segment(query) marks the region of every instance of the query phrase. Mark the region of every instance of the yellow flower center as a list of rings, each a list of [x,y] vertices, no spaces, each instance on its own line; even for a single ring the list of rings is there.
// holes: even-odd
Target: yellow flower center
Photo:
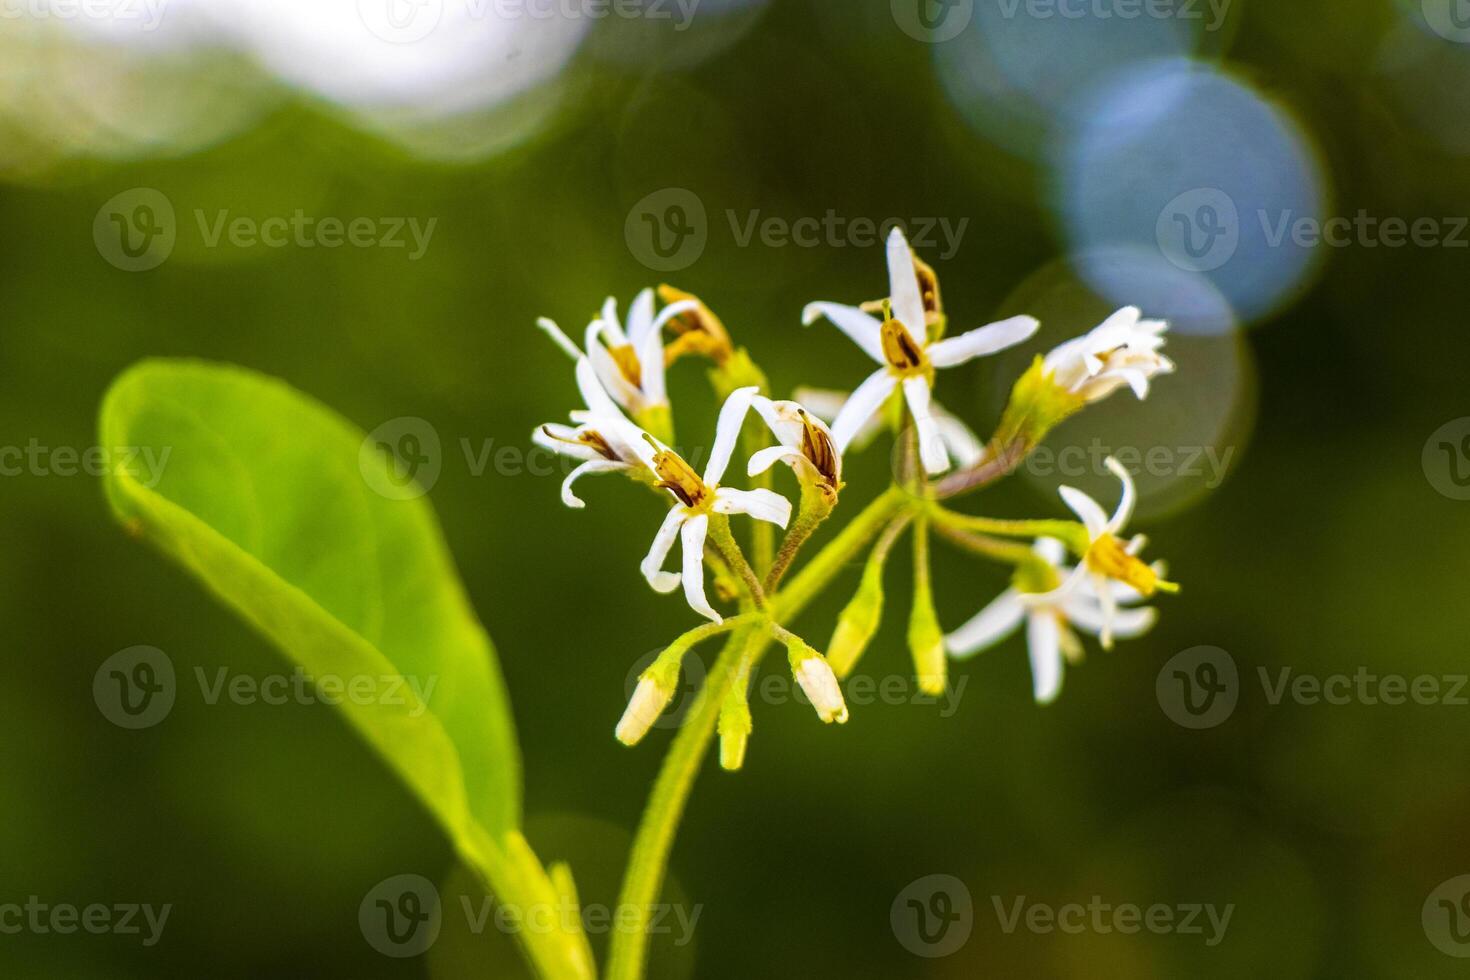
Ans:
[[[668,489],[688,508],[699,511],[708,510],[714,500],[714,488],[707,486],[693,468],[672,450],[660,450],[654,454],[654,469],[658,479],[657,486]]]
[[[1110,534],[1104,534],[1092,543],[1083,559],[1088,567],[1096,572],[1129,585],[1146,597],[1160,590],[1172,592],[1177,590],[1177,585],[1159,578],[1156,572],[1137,557],[1128,553],[1122,541]]]
[[[916,341],[901,321],[891,318],[884,321],[881,331],[881,343],[886,362],[893,372],[903,377],[927,374],[931,369],[922,345]]]
[[[625,379],[635,388],[641,388],[641,366],[636,352],[631,343],[608,348],[609,353]]]

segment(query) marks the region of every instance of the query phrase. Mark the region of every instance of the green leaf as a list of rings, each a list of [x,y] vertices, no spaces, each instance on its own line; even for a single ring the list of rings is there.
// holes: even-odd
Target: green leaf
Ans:
[[[193,574],[314,678],[330,675],[359,683],[375,694],[345,698],[339,704],[347,719],[438,820],[467,864],[479,871],[507,906],[557,902],[567,885],[553,883],[521,835],[521,765],[510,708],[491,642],[471,610],[427,498],[390,499],[368,485],[388,486],[388,456],[363,448],[365,436],[350,423],[281,382],[237,367],[181,360],[150,360],[119,376],[102,403],[100,444],[115,452],[105,484],[110,505],[127,530],[152,542]],[[592,976],[591,954],[581,933],[519,931],[531,960],[545,976]],[[122,447],[150,447],[167,465],[146,475]]]

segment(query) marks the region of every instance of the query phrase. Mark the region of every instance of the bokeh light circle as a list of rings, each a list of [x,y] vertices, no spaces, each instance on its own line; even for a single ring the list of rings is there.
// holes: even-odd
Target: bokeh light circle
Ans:
[[[1076,124],[1055,148],[1055,203],[1072,247],[1086,251],[1109,246],[1134,246],[1155,251],[1181,269],[1205,274],[1243,318],[1254,321],[1277,309],[1304,286],[1323,248],[1297,232],[1324,226],[1326,205],[1323,179],[1316,155],[1302,128],[1284,109],[1271,103],[1242,82],[1194,62],[1172,59],[1133,66],[1112,77],[1088,98]]]

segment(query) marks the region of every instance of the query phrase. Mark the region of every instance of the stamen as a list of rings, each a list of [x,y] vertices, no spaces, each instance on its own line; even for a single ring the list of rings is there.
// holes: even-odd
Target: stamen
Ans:
[[[1085,557],[1086,564],[1096,572],[1130,585],[1143,595],[1148,596],[1159,590],[1171,591],[1177,587],[1172,583],[1161,580],[1153,569],[1129,552],[1124,544],[1112,535],[1105,534],[1092,543]]]
[[[612,346],[608,350],[623,377],[636,388],[641,388],[641,366],[636,352],[631,344]]]
[[[713,493],[693,468],[672,450],[658,449],[653,458],[653,467],[659,479],[656,485],[669,490],[688,508],[699,509],[705,504],[713,501]],[[657,448],[652,439],[644,435],[647,440]]]
[[[927,369],[928,363],[921,345],[916,342],[902,321],[890,318],[882,324],[881,342],[885,358],[891,368],[901,373],[908,374],[918,373]]]

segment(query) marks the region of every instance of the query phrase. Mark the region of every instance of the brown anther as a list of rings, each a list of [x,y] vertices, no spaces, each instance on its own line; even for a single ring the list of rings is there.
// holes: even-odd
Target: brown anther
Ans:
[[[840,477],[840,457],[827,431],[815,425],[804,410],[797,410],[803,424],[802,453],[811,463],[823,480],[824,490],[834,497],[842,485]]]
[[[656,485],[669,490],[687,507],[695,510],[713,498],[713,494],[693,468],[672,450],[658,449],[653,458],[653,468],[659,479]]]
[[[697,304],[696,308],[676,315],[668,323],[679,336],[665,348],[665,362],[670,365],[681,356],[692,355],[704,356],[720,365],[733,353],[733,346],[728,333],[721,320],[695,295],[666,284],[658,286],[658,295],[666,305],[691,299]]]
[[[575,439],[570,439],[556,435],[548,426],[542,426],[542,430],[549,438],[570,444],[578,444],[588,446],[605,458],[612,461],[619,461],[620,457],[602,435],[594,430],[585,428],[579,429]]]
[[[882,323],[881,342],[886,361],[893,370],[903,374],[916,374],[928,369],[928,360],[921,346],[901,321],[890,318]]]

